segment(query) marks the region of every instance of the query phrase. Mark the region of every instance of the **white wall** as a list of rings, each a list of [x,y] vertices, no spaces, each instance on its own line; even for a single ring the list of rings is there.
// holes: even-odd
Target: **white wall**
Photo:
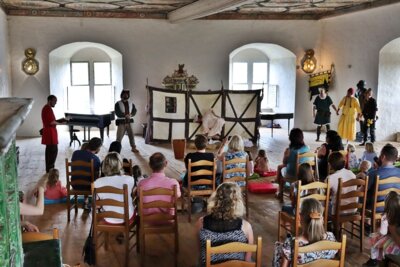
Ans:
[[[0,97],[4,97],[11,96],[10,72],[10,65],[9,46],[9,42],[8,25],[7,16],[1,8],[0,11]]]
[[[335,73],[334,84],[330,91],[330,95],[336,105],[345,94],[346,90],[350,87],[356,88],[357,82],[362,79],[367,82],[366,87],[370,87],[376,92],[378,85],[378,76],[379,54],[380,50],[389,42],[394,39],[400,37],[400,15],[400,3],[387,6],[327,19],[321,21],[321,55],[316,57],[319,59],[318,65],[321,64],[328,67],[331,63],[335,63]],[[377,140],[386,139],[390,137],[380,129],[378,119],[378,127],[376,131],[377,136]],[[385,99],[378,99],[378,109],[384,107],[390,100],[386,94]],[[334,129],[337,127],[338,117],[333,115],[332,117]],[[397,91],[400,89],[397,84]],[[395,109],[390,112],[396,112]],[[382,119],[383,114],[380,114]],[[299,99],[295,101],[298,103]]]
[[[150,85],[161,86],[162,79],[173,72],[177,67],[179,63],[185,63],[185,68],[189,75],[193,74],[199,78],[198,90],[219,89],[222,81],[227,87],[229,76],[229,55],[234,49],[249,43],[274,43],[284,47],[296,54],[302,55],[305,49],[315,45],[319,27],[315,21],[195,21],[178,24],[171,24],[167,21],[159,20],[107,19],[96,19],[20,17],[10,17],[10,32],[11,56],[14,63],[12,66],[13,96],[25,96],[34,92],[36,102],[28,120],[31,124],[21,129],[18,135],[35,135],[40,125],[40,110],[49,92],[48,61],[49,52],[62,45],[73,42],[83,41],[100,43],[112,47],[123,55],[124,88],[131,88],[131,97],[134,101],[139,111],[135,118],[136,124],[135,129],[138,134],[141,130],[139,122],[146,122],[146,92],[145,87],[147,77]],[[37,48],[37,59],[40,63],[41,69],[31,80],[26,81],[26,76],[20,69],[19,63],[23,60],[23,49],[29,46]],[[305,91],[307,84],[305,83],[300,90]]]
[[[250,43],[272,43],[284,47],[295,54],[298,66],[306,49],[313,48],[319,65],[324,65],[323,70],[329,69],[331,63],[335,63],[335,79],[330,94],[336,105],[349,87],[354,87],[360,78],[366,80],[368,87],[377,88],[379,51],[386,43],[400,36],[400,3],[318,21],[210,21],[204,20],[173,24],[163,20],[70,18],[9,17],[10,45],[12,68],[13,95],[21,97],[34,97],[36,104],[18,135],[36,135],[40,116],[40,109],[49,93],[48,60],[49,52],[64,44],[81,41],[97,42],[114,48],[123,55],[124,87],[132,89],[131,96],[136,102],[138,110],[135,121],[146,122],[146,92],[145,87],[147,77],[150,85],[161,86],[162,79],[173,72],[179,63],[185,63],[185,68],[189,74],[193,74],[199,78],[198,90],[219,89],[221,80],[228,87],[229,73],[229,54],[237,48]],[[311,103],[308,94],[308,75],[298,69],[296,73],[296,87],[295,126],[304,129],[315,129],[311,115]],[[40,71],[34,76],[29,78],[21,70],[21,63],[24,57],[24,50],[28,47],[37,48],[37,59],[40,63]],[[332,128],[336,129],[338,118],[333,116]],[[136,123],[136,132],[140,132],[140,124]]]

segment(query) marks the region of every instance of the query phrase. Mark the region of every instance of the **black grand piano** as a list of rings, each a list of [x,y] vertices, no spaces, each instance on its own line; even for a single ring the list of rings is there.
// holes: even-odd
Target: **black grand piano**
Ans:
[[[107,128],[107,136],[109,136],[109,126],[111,123],[111,121],[115,119],[115,115],[114,111],[110,112],[100,112],[102,113],[90,112],[87,113],[83,112],[65,112],[65,118],[68,120],[67,125],[69,125],[70,139],[70,147],[73,141],[73,140],[77,140],[74,134],[74,126],[79,126],[83,127],[84,131],[84,142],[90,141],[90,128],[95,127],[99,128],[100,132],[100,136],[103,141],[104,137],[104,128],[108,127]],[[88,130],[88,139],[86,139],[86,126]]]

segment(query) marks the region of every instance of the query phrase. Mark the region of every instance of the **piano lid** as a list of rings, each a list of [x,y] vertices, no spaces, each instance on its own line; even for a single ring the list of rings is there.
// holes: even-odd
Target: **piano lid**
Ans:
[[[65,111],[65,114],[66,116],[71,115],[91,115],[98,116],[109,115],[114,113],[114,111],[109,111],[109,112],[102,110],[103,111],[98,110],[94,110],[90,111],[86,110],[76,110],[72,111]]]

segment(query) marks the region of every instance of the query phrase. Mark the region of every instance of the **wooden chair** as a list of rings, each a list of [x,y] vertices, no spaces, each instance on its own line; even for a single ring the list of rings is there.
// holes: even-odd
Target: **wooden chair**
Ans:
[[[400,255],[399,255],[387,254],[389,255],[385,255],[384,266],[387,267],[391,267],[395,266],[396,267],[400,267]]]
[[[318,173],[319,175],[318,168],[318,157],[317,153],[311,152],[307,152],[305,153],[298,153],[296,159],[296,170],[295,177],[297,177],[299,168],[302,163],[307,163],[310,165],[314,172],[315,180],[318,181],[319,179]]]
[[[186,188],[182,187],[183,191],[182,211],[184,208],[184,203],[187,202],[188,222],[191,222],[191,197],[209,197],[215,190],[216,168],[216,160],[212,161],[204,160],[200,160],[192,163],[190,158],[188,164],[188,187]],[[200,179],[193,181],[191,180],[194,178],[201,176],[212,176],[212,179]],[[197,170],[195,171],[191,170],[194,166]],[[196,187],[202,187],[202,189],[196,189]]]
[[[375,189],[374,188],[373,202],[372,209],[370,210],[366,210],[366,216],[370,218],[371,218],[371,229],[373,234],[376,230],[376,225],[378,220],[379,222],[381,218],[383,213],[383,209],[385,205],[385,203],[384,199],[380,201],[377,199],[380,197],[384,197],[391,191],[395,191],[400,194],[400,188],[392,187],[383,190],[379,190],[380,185],[395,184],[400,184],[400,177],[390,177],[382,179],[379,178],[379,176],[376,176]]]
[[[59,239],[59,231],[57,228],[53,228],[53,233],[52,235],[44,233],[38,232],[23,232],[22,235],[22,242],[25,243],[40,241],[56,239]]]
[[[110,186],[98,187],[100,188],[94,188],[92,201],[93,205],[92,211],[93,221],[93,240],[95,247],[96,258],[97,258],[98,248],[104,244],[107,251],[108,247],[109,233],[124,233],[125,251],[125,266],[129,266],[129,253],[138,243],[136,214],[133,215],[133,218],[129,218],[129,198],[128,194],[132,194],[128,191],[128,187],[125,183],[122,189]],[[98,194],[108,194],[123,195],[123,201],[107,198],[100,199]],[[123,223],[117,224],[112,224],[105,221],[105,218],[123,219]],[[102,206],[106,206],[116,208],[124,208],[122,213],[115,211],[104,211]],[[136,243],[130,247],[130,241],[136,234]],[[101,244],[99,238],[103,232],[104,234],[104,240]]]
[[[206,267],[216,266],[221,267],[250,267],[252,266],[257,267],[261,267],[262,251],[262,238],[259,236],[257,240],[257,244],[249,244],[237,242],[233,242],[213,247],[211,245],[211,241],[209,240],[206,241]],[[254,262],[241,261],[237,260],[232,260],[216,264],[211,263],[211,254],[235,253],[239,253],[241,252],[246,252],[256,253],[256,261]]]
[[[296,210],[294,216],[282,211],[279,212],[278,233],[278,240],[282,240],[282,228],[288,232],[292,233],[293,236],[298,236],[300,228],[300,212],[301,202],[306,199],[310,198],[314,198],[319,201],[323,202],[322,205],[324,208],[324,223],[325,229],[327,229],[328,215],[330,192],[330,188],[329,181],[326,183],[318,182],[314,182],[303,186],[299,179],[297,187],[297,191]],[[317,193],[313,193],[303,196],[305,190],[319,191]]]
[[[129,159],[128,162],[123,162],[123,168],[126,175],[133,176],[132,167],[133,167],[133,163],[132,159]],[[125,170],[129,170],[128,172]]]
[[[140,226],[139,230],[140,242],[139,241],[140,246],[141,266],[144,266],[145,260],[145,236],[151,234],[155,234],[157,235],[166,233],[170,234],[174,234],[175,246],[174,264],[177,266],[177,257],[179,249],[178,223],[177,212],[177,189],[175,185],[173,189],[161,188],[156,188],[148,190],[143,190],[143,188],[139,188],[139,202]],[[144,197],[161,197],[170,197],[172,201],[165,201],[159,200],[148,202],[144,202]],[[157,209],[161,212],[146,214],[146,209]]]
[[[343,182],[342,178],[339,179],[338,190],[336,200],[335,215],[333,215],[333,222],[335,226],[335,236],[340,237],[343,230],[349,233],[351,233],[351,237],[355,236],[360,239],[360,252],[364,251],[363,250],[364,234],[364,229],[365,211],[366,201],[368,186],[368,177],[365,179],[353,179]],[[345,204],[342,202],[347,199],[351,199],[354,198],[358,198],[358,201]],[[351,223],[351,231],[343,227],[347,223]],[[360,233],[357,235],[354,234],[354,228]],[[354,212],[355,208],[358,211]]]
[[[246,158],[235,158],[230,160],[226,160],[224,156],[222,164],[223,171],[222,175],[223,179],[223,182],[241,182],[245,184],[245,185],[241,187],[242,192],[246,208],[246,217],[248,218],[249,214],[248,195],[248,179],[250,171],[248,169],[248,162],[249,160],[247,155]],[[230,169],[226,169],[228,165],[236,165],[236,167]],[[226,177],[231,174],[235,174],[235,176],[228,178]]]
[[[294,260],[292,264],[293,267],[322,267],[320,266],[327,267],[345,267],[345,259],[346,239],[346,235],[343,235],[341,241],[342,242],[337,242],[324,240],[305,246],[299,246],[299,242],[297,239],[295,240],[294,251],[293,259],[297,259],[300,252],[301,253],[306,253],[318,251],[329,250],[340,250],[340,257],[338,260],[332,259],[320,259],[304,264],[298,264],[297,260]]]
[[[72,208],[75,208],[75,215],[78,210],[78,196],[80,195],[87,196],[91,196],[93,191],[94,175],[94,164],[92,159],[90,162],[82,161],[69,161],[66,157],[65,161],[67,186],[66,184],[67,192],[67,219],[70,223],[70,212]],[[72,188],[75,186],[86,186],[92,188],[88,190],[79,190]],[[74,176],[78,176],[85,177],[88,179],[80,179],[72,181],[71,179]],[[75,197],[74,198],[74,203],[75,204],[71,205],[71,196]]]

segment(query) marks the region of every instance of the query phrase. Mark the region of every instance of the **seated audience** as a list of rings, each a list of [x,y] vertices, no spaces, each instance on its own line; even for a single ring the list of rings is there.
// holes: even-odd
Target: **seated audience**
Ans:
[[[312,197],[302,202],[300,216],[302,233],[297,239],[299,242],[299,246],[305,246],[323,240],[336,241],[333,233],[329,232],[325,232],[323,217],[323,208],[320,202]],[[327,250],[303,253],[300,252],[297,259],[293,259],[294,243],[294,237],[289,236],[283,243],[277,242],[276,241],[272,267],[290,266],[292,265],[292,261],[297,260],[298,264],[305,264],[320,259],[330,259],[334,258],[337,252],[336,250]]]
[[[304,140],[304,136],[302,130],[298,128],[294,128],[290,131],[289,140],[290,142],[289,147],[285,150],[284,155],[282,162],[277,169],[277,180],[279,184],[279,188],[278,197],[282,203],[283,201],[283,189],[285,181],[284,179],[288,179],[294,181],[296,180],[297,156],[298,153],[302,154],[310,151],[309,147],[305,145]],[[304,163],[308,159],[304,158],[300,163]]]
[[[269,166],[269,162],[268,158],[264,149],[260,149],[258,152],[258,154],[255,160],[255,164],[254,171],[262,176],[265,172],[269,172],[271,170]]]
[[[249,171],[249,176],[253,175],[254,173],[254,162],[252,154],[248,149],[246,152],[248,156],[248,165],[247,167]]]
[[[206,243],[207,239],[211,240],[211,245],[213,246],[220,245],[232,242],[239,242],[253,244],[253,232],[250,223],[243,219],[245,211],[240,187],[236,183],[226,182],[218,186],[217,190],[212,194],[208,201],[207,215],[199,219],[197,224],[200,248],[200,265],[205,267]],[[242,260],[251,261],[251,253],[229,253],[225,254],[217,254],[211,256],[211,262],[215,264],[216,263],[232,260]]]
[[[108,153],[103,162],[102,171],[106,176],[98,179],[94,182],[94,187],[97,188],[106,186],[110,186],[122,189],[125,183],[128,187],[129,216],[129,218],[133,218],[134,214],[134,209],[132,197],[132,193],[134,186],[134,181],[131,176],[123,175],[122,159],[118,152],[113,152]],[[105,198],[110,199],[114,199],[118,201],[123,201],[123,195],[112,194],[98,193],[100,199]],[[114,211],[120,213],[124,213],[124,207],[113,207],[105,206],[102,208],[106,211]],[[113,224],[118,224],[123,223],[123,219],[111,218],[105,218],[105,222]]]
[[[368,171],[371,169],[372,165],[370,161],[364,160],[360,163],[358,170],[359,168],[359,171],[357,175],[355,176],[358,178],[365,179],[368,175]]]
[[[311,183],[315,181],[315,180],[312,168],[309,163],[303,163],[299,166],[298,175],[298,179],[299,180],[291,184],[290,193],[291,205],[283,205],[281,210],[291,215],[295,215],[296,206],[297,202],[297,194],[298,182],[299,181],[301,181],[301,186],[306,185]],[[314,192],[308,192],[308,190],[303,190],[301,195],[300,197],[306,196]]]
[[[359,161],[355,153],[356,150],[354,145],[350,144],[347,145],[348,161],[349,161],[348,165],[349,169],[354,169],[359,167]]]
[[[142,180],[138,184],[138,193],[140,189],[146,190],[150,190],[156,188],[165,188],[172,189],[175,185],[177,188],[177,197],[179,198],[181,195],[181,193],[178,181],[176,179],[170,178],[165,175],[165,170],[167,166],[167,161],[164,155],[161,152],[157,152],[150,156],[149,165],[153,173],[147,178]],[[166,196],[148,196],[143,198],[145,203],[146,203],[158,200],[166,201],[170,201],[172,197]],[[157,209],[147,209],[143,211],[146,214],[158,213],[161,212]],[[174,213],[173,209],[170,213]]]
[[[196,148],[196,152],[189,153],[185,156],[184,163],[185,161],[186,172],[182,182],[182,187],[187,187],[188,185],[188,163],[190,159],[192,163],[202,160],[213,161],[214,159],[214,154],[212,153],[206,152],[206,149],[208,141],[207,137],[203,135],[197,135],[195,138],[194,143]],[[207,179],[211,180],[213,176],[197,176],[192,178],[192,182],[200,179]],[[207,169],[211,170],[213,168],[207,167],[209,166],[203,167],[196,167],[198,166],[192,168],[192,171],[196,171],[202,169]]]
[[[67,195],[67,191],[66,187],[62,186],[61,182],[59,179],[59,170],[53,168],[49,170],[49,171],[46,184],[46,189],[44,195],[46,199],[55,200],[62,199],[66,197]]]
[[[326,143],[322,144],[317,153],[318,153],[318,163],[319,177],[320,181],[325,181],[326,178],[328,174],[328,157],[331,152],[339,151],[344,149],[341,138],[336,131],[332,130],[328,130],[326,134]]]
[[[394,146],[390,144],[386,144],[382,149],[380,153],[379,157],[377,161],[378,168],[369,172],[369,176],[367,197],[367,201],[366,208],[371,210],[373,203],[373,198],[375,187],[376,181],[376,177],[379,176],[379,179],[382,180],[393,176],[400,177],[400,169],[395,167],[394,164],[398,156],[398,150]],[[382,190],[393,187],[400,189],[400,184],[387,184],[379,186],[378,190]],[[384,201],[384,196],[378,197],[378,201]],[[382,211],[382,208],[378,208],[378,211]]]
[[[77,150],[73,152],[72,156],[71,161],[81,161],[90,162],[93,158],[94,164],[94,181],[99,177],[100,169],[100,164],[101,166],[100,160],[96,154],[99,152],[102,145],[102,140],[97,137],[93,137],[89,142],[86,150]],[[80,185],[76,185],[72,187],[76,190],[90,190],[91,188],[90,186]],[[72,181],[77,180],[84,180],[89,179],[89,177],[81,176],[74,176],[70,178]],[[88,198],[86,195],[83,208],[86,210],[90,210],[88,203]],[[73,166],[71,170],[80,170],[91,171],[85,167],[81,167]]]
[[[141,169],[139,165],[134,165],[132,168],[132,172],[135,184],[136,187],[138,183],[142,180],[148,177],[147,176],[146,174],[142,174],[142,173]]]
[[[225,158],[226,162],[227,161],[238,158],[244,159],[247,157],[247,153],[244,150],[244,143],[242,138],[238,135],[234,135],[230,140],[228,146],[228,151],[224,152],[220,150],[219,149],[217,158],[221,161]],[[235,164],[228,164],[224,167],[227,169],[240,168],[247,168],[246,164],[244,163],[239,163]],[[225,177],[223,177],[223,179],[227,179],[238,176],[241,177],[245,177],[245,174],[241,173],[230,173]],[[239,186],[244,186],[244,182],[238,182]],[[225,146],[223,144],[221,147]],[[223,141],[226,142],[226,139]]]
[[[109,148],[108,153],[113,152],[118,152],[116,153],[121,154],[122,147],[121,142],[117,141],[113,141],[110,145]],[[125,174],[128,173],[130,173],[130,171],[128,167],[124,167],[123,169]],[[127,163],[129,161],[125,158],[123,158],[123,163]],[[101,173],[101,176],[103,177],[106,175],[103,173]],[[101,162],[101,167],[102,169],[103,162]]]
[[[372,166],[375,162],[375,158],[377,157],[376,151],[375,153],[374,147],[372,142],[367,142],[365,145],[365,152],[364,150],[363,154],[361,158],[361,162],[363,160],[367,160],[371,162]]]
[[[329,155],[328,162],[334,173],[328,176],[330,186],[331,206],[330,214],[335,214],[335,210],[336,200],[338,190],[339,182],[339,178],[341,178],[343,182],[356,178],[356,175],[351,171],[345,168],[346,160],[342,153],[338,152],[333,152]],[[342,200],[342,205],[358,202],[358,198],[347,198]],[[357,189],[357,186],[353,186],[351,187],[347,187],[342,190],[342,193],[346,193]],[[344,212],[349,213],[354,211],[348,210]]]
[[[371,249],[371,254],[370,259],[362,266],[379,266],[378,261],[381,261],[386,257],[384,256],[389,254],[396,255],[400,255],[400,195],[394,191],[390,191],[385,200],[384,214],[382,215],[380,227],[379,232],[372,234],[370,239]]]

